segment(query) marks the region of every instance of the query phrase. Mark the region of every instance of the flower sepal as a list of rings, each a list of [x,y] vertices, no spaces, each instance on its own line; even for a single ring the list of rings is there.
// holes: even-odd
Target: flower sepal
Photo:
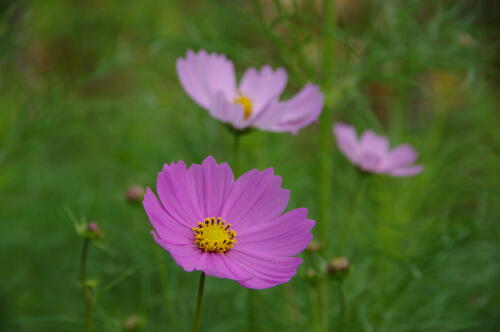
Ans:
[[[103,232],[99,225],[95,222],[90,222],[88,223],[80,223],[75,225],[76,230],[78,234],[82,237],[86,239],[93,240],[95,240],[103,237]]]

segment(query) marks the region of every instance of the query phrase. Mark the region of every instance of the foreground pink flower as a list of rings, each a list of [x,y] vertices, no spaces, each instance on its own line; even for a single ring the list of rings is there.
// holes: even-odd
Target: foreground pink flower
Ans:
[[[271,287],[289,281],[295,274],[302,260],[293,256],[305,249],[312,237],[310,231],[315,222],[307,218],[307,209],[303,208],[295,209],[283,214],[289,199],[289,191],[281,188],[281,177],[274,175],[272,168],[262,171],[254,170],[248,171],[235,181],[231,170],[227,163],[217,164],[213,157],[207,157],[201,165],[194,164],[188,169],[183,162],[166,164],[158,176],[157,183],[158,199],[148,187],[143,204],[154,229],[152,233],[157,243],[170,253],[176,262],[186,271],[200,270],[208,275],[235,280],[242,285],[249,288],[260,289]]]
[[[287,72],[282,68],[274,70],[269,66],[265,66],[258,70],[251,68],[247,69],[242,78],[238,87],[236,83],[236,77],[232,62],[223,55],[202,50],[197,53],[188,50],[186,58],[177,59],[177,72],[182,85],[185,90],[194,101],[209,112],[213,117],[223,122],[231,124],[235,128],[239,130],[251,127],[269,131],[297,133],[300,129],[316,121],[322,110],[324,97],[318,86],[309,83],[294,97],[286,101],[280,102],[279,98],[286,85],[287,79]]]
[[[354,164],[365,171],[375,173],[380,173],[403,177],[410,176],[420,173],[424,168],[420,165],[413,165],[418,156],[417,152],[408,144],[402,144],[389,151],[389,144],[387,138],[376,134],[370,130],[365,131],[359,140],[353,127],[340,123],[333,125],[333,131],[337,141],[339,148],[346,157]]]

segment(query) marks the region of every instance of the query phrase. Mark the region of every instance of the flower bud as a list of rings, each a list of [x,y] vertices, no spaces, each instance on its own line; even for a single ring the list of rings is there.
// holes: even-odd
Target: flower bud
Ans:
[[[457,41],[460,46],[471,48],[471,47],[475,47],[477,44],[474,38],[468,33],[459,33],[457,37]]]
[[[312,268],[308,268],[305,273],[305,279],[310,282],[313,283],[317,282],[319,278],[319,275],[317,271]]]
[[[139,185],[131,185],[127,190],[125,194],[125,197],[128,202],[132,204],[139,203],[142,201],[145,193],[145,190],[143,186]]]
[[[123,329],[126,331],[136,331],[142,327],[143,327],[145,323],[144,318],[136,314],[133,314],[129,316],[123,321]]]
[[[103,235],[102,229],[100,227],[97,223],[92,221],[92,222],[87,223],[79,224],[76,225],[76,229],[78,233],[81,236],[87,239],[92,239],[90,240],[101,238]]]
[[[328,264],[327,267],[327,271],[329,275],[337,279],[341,280],[347,275],[349,268],[350,263],[348,259],[344,257],[333,258]]]
[[[306,249],[307,252],[310,253],[314,253],[320,251],[322,247],[319,241],[316,241],[314,240],[310,242]]]
[[[95,289],[97,286],[97,281],[94,279],[85,279],[82,286],[85,288],[90,289]]]
[[[86,230],[89,237],[94,239],[102,237],[103,233],[102,234],[102,230],[99,225],[95,222],[91,222],[86,225]]]

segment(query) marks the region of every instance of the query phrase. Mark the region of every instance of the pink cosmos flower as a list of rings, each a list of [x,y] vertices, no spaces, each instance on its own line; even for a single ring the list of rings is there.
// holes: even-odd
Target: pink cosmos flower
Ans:
[[[366,172],[388,174],[394,176],[405,177],[414,175],[419,173],[423,170],[423,166],[419,165],[413,165],[418,156],[417,152],[408,144],[402,144],[389,151],[389,144],[387,138],[376,134],[370,130],[365,131],[359,140],[353,127],[346,124],[338,123],[333,126],[333,131],[337,141],[339,148],[346,157],[354,164]]]
[[[269,66],[265,66],[258,70],[251,68],[247,69],[237,87],[233,63],[222,54],[208,53],[203,50],[196,53],[190,50],[185,58],[177,59],[177,72],[183,88],[194,101],[209,112],[211,116],[223,122],[231,124],[235,129],[242,130],[251,127],[276,132],[289,132],[295,134],[302,128],[316,121],[322,110],[324,97],[318,86],[308,83],[299,93],[289,100],[280,102],[279,98],[286,85],[287,79],[287,73],[283,68],[273,69]]]
[[[156,242],[171,254],[175,261],[186,271],[198,270],[215,277],[232,279],[246,287],[256,289],[268,288],[289,281],[295,274],[302,260],[293,256],[305,249],[312,237],[310,232],[315,222],[307,218],[307,209],[303,208],[295,209],[283,214],[289,199],[289,191],[281,187],[281,177],[274,175],[272,168],[262,171],[250,170],[235,181],[231,170],[227,163],[218,164],[210,155],[200,165],[194,164],[189,168],[182,162],[166,164],[157,179],[157,189],[159,200],[148,187],[143,204],[154,230],[152,234]]]

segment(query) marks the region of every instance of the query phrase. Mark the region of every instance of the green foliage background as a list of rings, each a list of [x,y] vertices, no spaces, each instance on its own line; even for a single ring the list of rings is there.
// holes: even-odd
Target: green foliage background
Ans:
[[[96,331],[123,331],[126,318],[136,314],[143,322],[140,331],[189,331],[192,324],[198,273],[185,273],[151,240],[149,223],[141,206],[127,203],[123,194],[132,183],[154,187],[156,175],[164,163],[180,159],[197,163],[210,153],[219,161],[232,161],[233,136],[184,94],[175,74],[175,60],[189,49],[222,52],[234,61],[240,75],[247,66],[285,66],[289,74],[288,97],[309,81],[322,84],[327,98],[327,111],[320,121],[343,121],[388,135],[393,143],[408,142],[417,147],[426,171],[414,178],[364,177],[357,172],[336,149],[332,137],[322,143],[318,124],[305,129],[295,136],[254,131],[242,139],[241,169],[274,167],[292,193],[290,208],[306,206],[313,218],[318,218],[320,145],[331,145],[332,184],[327,184],[330,197],[328,219],[319,220],[315,232],[323,242],[322,257],[347,256],[352,265],[344,286],[348,307],[345,319],[340,312],[340,283],[329,280],[326,294],[331,331],[498,331],[500,327],[500,151],[497,48],[498,22],[493,15],[498,6],[488,1],[422,1],[336,0],[334,25],[324,28],[322,1],[151,0],[146,1],[6,0],[0,4],[0,332],[83,331],[83,307],[78,281],[82,241],[73,229],[76,221],[97,221],[106,235],[91,251],[89,273],[97,282],[95,315]],[[317,309],[313,282],[306,278],[306,272],[318,258],[304,254],[305,263],[291,283],[256,293],[254,326],[257,331],[314,331]],[[247,291],[232,281],[208,277],[202,331],[233,331],[247,328]],[[323,56],[326,39],[334,42],[330,70]],[[344,235],[339,231],[349,225]]]

